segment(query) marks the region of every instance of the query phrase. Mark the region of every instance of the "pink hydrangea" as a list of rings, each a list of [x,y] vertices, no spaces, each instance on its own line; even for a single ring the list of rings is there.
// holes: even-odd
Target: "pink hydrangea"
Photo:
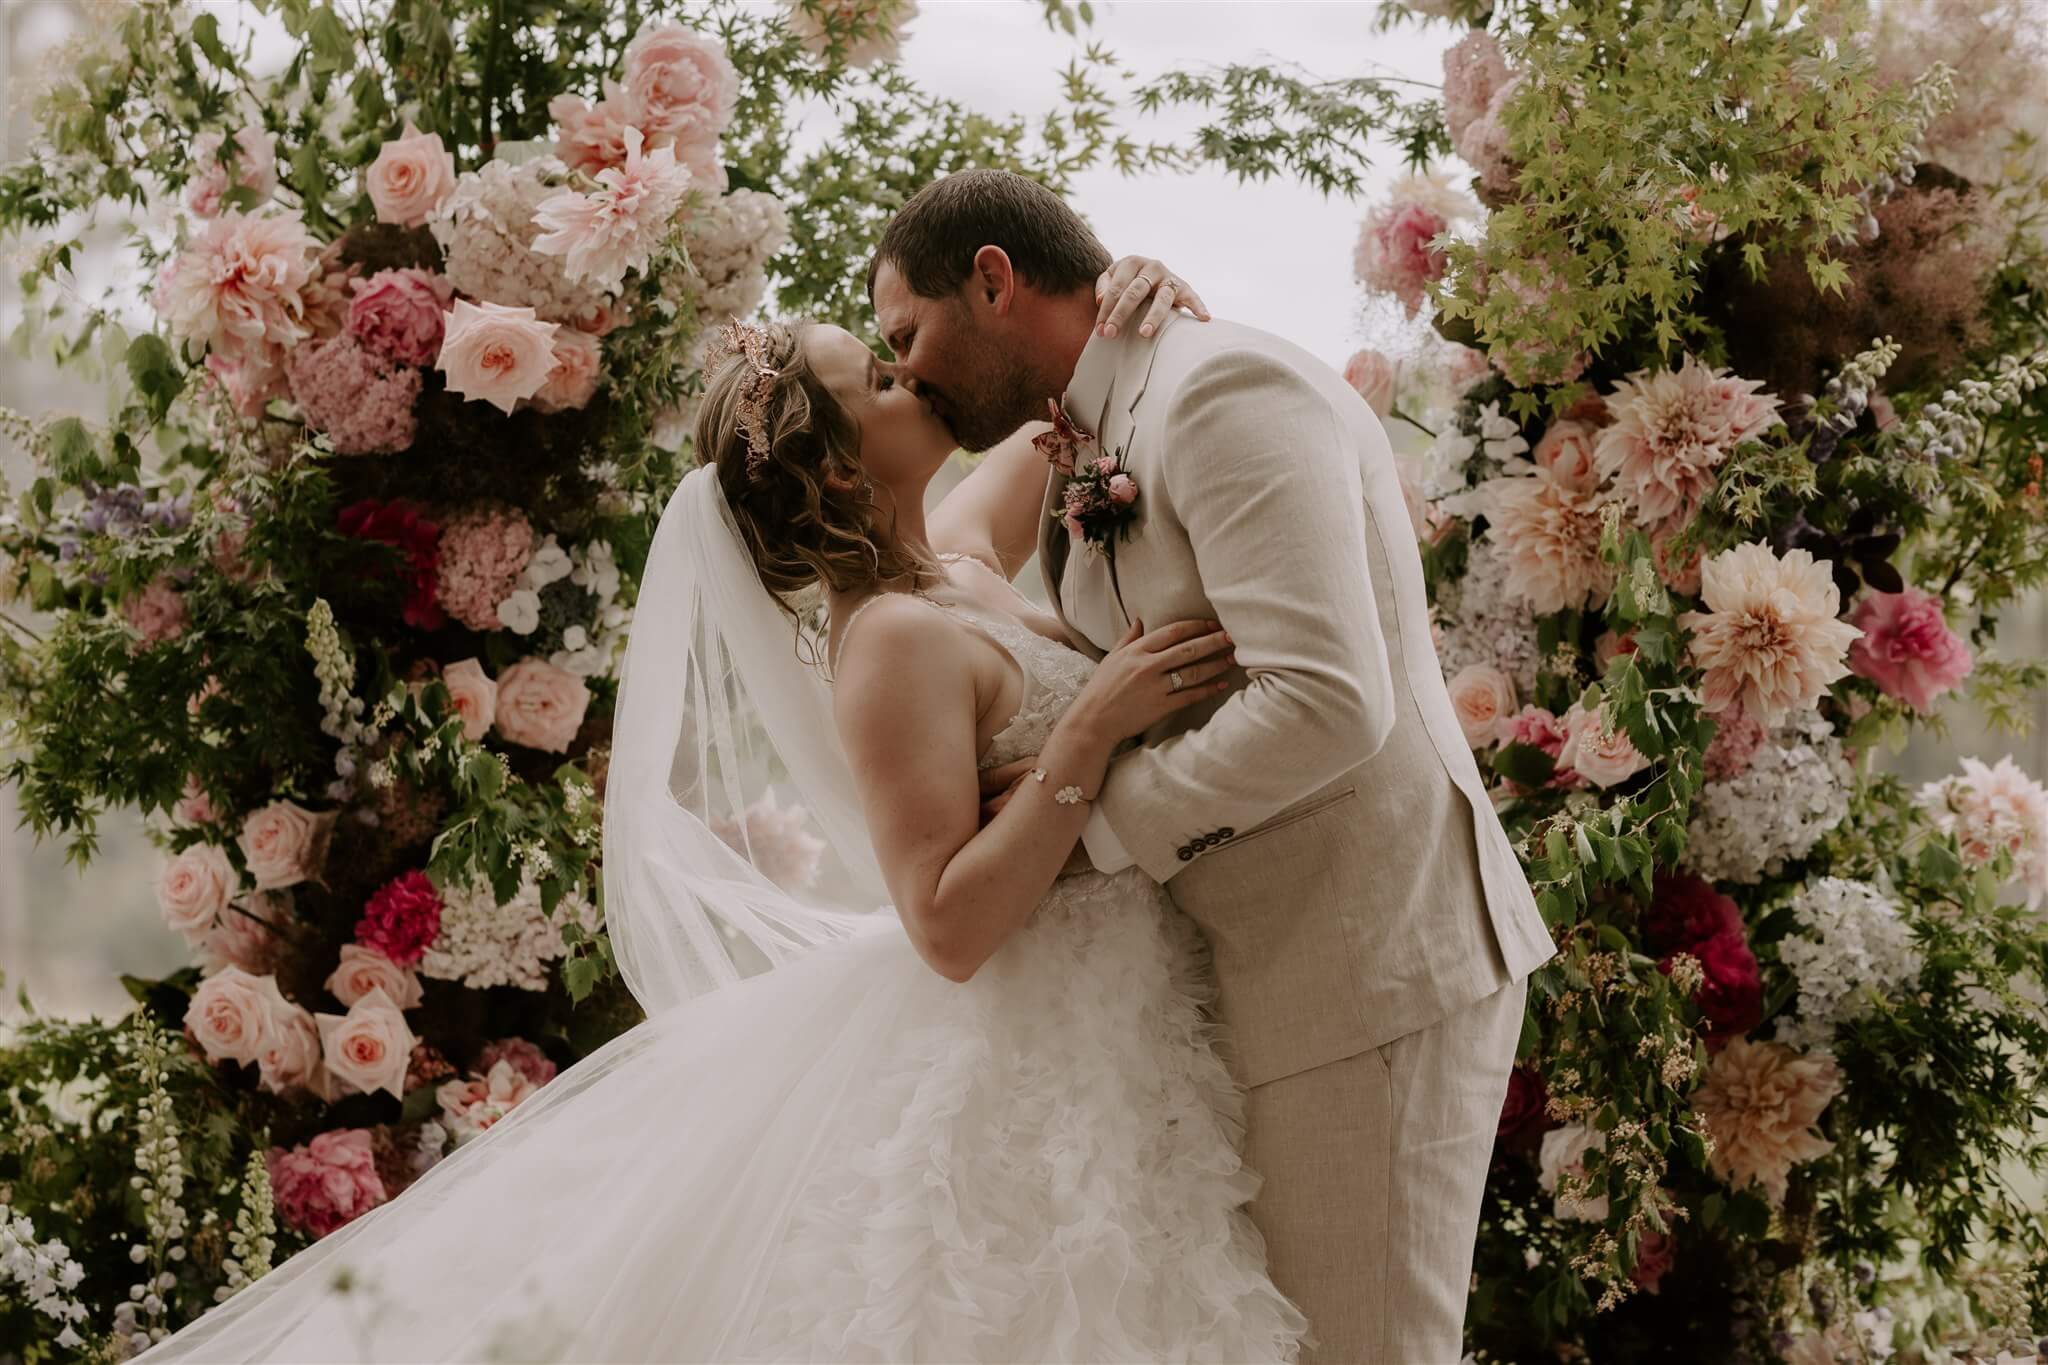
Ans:
[[[388,1195],[375,1166],[371,1133],[365,1129],[345,1129],[319,1134],[306,1144],[289,1149],[274,1147],[266,1151],[266,1164],[277,1210],[286,1223],[315,1238],[324,1237],[386,1201]]]
[[[1389,203],[1374,210],[1363,223],[1354,256],[1356,278],[1369,289],[1399,298],[1408,317],[1413,318],[1421,308],[1428,284],[1442,276],[1448,262],[1445,253],[1431,246],[1431,242],[1450,227],[1447,218],[1433,207],[1411,200]]]
[[[124,620],[141,634],[144,648],[181,636],[187,627],[189,618],[183,594],[178,591],[166,573],[158,573],[142,591],[124,598],[119,607]]]
[[[351,332],[326,341],[302,346],[291,352],[286,363],[292,397],[299,405],[309,427],[326,435],[337,453],[345,455],[390,454],[408,449],[416,435],[415,406],[423,382],[420,369],[395,364],[371,350]]]
[[[1444,53],[1442,61],[1444,74],[1443,97],[1446,126],[1454,145],[1463,138],[1469,125],[1484,116],[1494,95],[1510,78],[1507,62],[1498,41],[1485,28],[1474,28]]]
[[[1454,150],[1477,174],[1482,195],[1489,203],[1497,203],[1512,196],[1515,189],[1516,166],[1510,153],[1510,140],[1506,124],[1506,111],[1518,94],[1526,76],[1515,74],[1492,88],[1483,111],[1465,123],[1461,131],[1453,134]]]
[[[410,966],[417,963],[439,934],[443,902],[436,887],[424,872],[412,870],[392,880],[372,895],[355,929],[355,942],[376,949],[397,965]]]
[[[500,628],[497,605],[513,592],[532,554],[534,535],[530,523],[516,511],[485,509],[463,513],[446,524],[440,535],[436,600],[449,615],[474,631],[490,631]]]
[[[439,354],[443,338],[445,315],[453,297],[452,287],[439,275],[415,268],[381,270],[366,279],[353,281],[353,295],[348,305],[347,326],[349,333],[370,351],[393,363],[411,366],[430,366]]]
[[[163,271],[152,304],[172,335],[192,348],[209,348],[232,360],[267,359],[273,350],[293,346],[313,333],[307,322],[304,294],[315,273],[319,244],[296,215],[278,212],[254,216],[229,212],[211,221]]]
[[[1849,619],[1864,635],[1850,646],[1848,658],[1851,669],[1859,676],[1872,680],[1885,694],[1902,699],[1920,714],[1930,711],[1936,699],[1957,687],[1973,668],[1973,657],[1966,643],[1947,627],[1939,598],[1909,585],[1902,593],[1869,592],[1859,603]]]
[[[1703,757],[1702,765],[1708,780],[1729,781],[1746,773],[1767,735],[1763,725],[1751,716],[1745,707],[1738,704],[1723,711],[1715,717],[1718,728]]]
[[[557,1066],[538,1046],[523,1038],[507,1037],[487,1043],[479,1054],[475,1069],[487,1075],[501,1059],[510,1063],[513,1068],[535,1086],[543,1085],[554,1078],[558,1070]]]
[[[1601,432],[1597,450],[1601,473],[1614,479],[1619,490],[1634,506],[1645,526],[1691,519],[1714,484],[1715,472],[1738,446],[1765,433],[1778,418],[1778,401],[1756,381],[1744,380],[1720,368],[1704,365],[1688,354],[1678,370],[1639,371],[1618,383],[1607,401],[1614,422]]]

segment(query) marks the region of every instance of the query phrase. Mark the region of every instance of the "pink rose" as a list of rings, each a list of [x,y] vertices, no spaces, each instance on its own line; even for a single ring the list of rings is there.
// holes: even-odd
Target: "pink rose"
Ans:
[[[1647,1231],[1639,1237],[1636,1262],[1631,1272],[1631,1278],[1645,1293],[1659,1294],[1662,1278],[1671,1270],[1674,1261],[1675,1239],[1665,1234]]]
[[[423,997],[422,984],[413,969],[397,963],[376,948],[351,942],[340,949],[339,963],[323,984],[346,1007],[353,1007],[375,990],[382,990],[399,1010],[417,1008]]]
[[[1096,458],[1093,464],[1095,473],[1102,476],[1108,476],[1117,472],[1118,466],[1116,458],[1107,454]]]
[[[1516,703],[1512,681],[1499,669],[1484,664],[1473,664],[1464,668],[1450,681],[1448,689],[1453,708],[1468,745],[1476,750],[1487,747],[1496,741],[1498,722],[1515,711]]]
[[[1398,370],[1394,362],[1377,350],[1366,348],[1355,352],[1345,364],[1343,376],[1347,383],[1364,398],[1377,416],[1386,417],[1394,406]]]
[[[1902,699],[1919,713],[1929,712],[1937,698],[1956,688],[1975,664],[1967,644],[1946,626],[1939,598],[1909,585],[1902,593],[1869,592],[1857,605],[1849,620],[1864,633],[1849,646],[1848,661],[1853,672],[1874,682],[1887,694]]]
[[[158,903],[166,925],[176,931],[188,933],[205,930],[226,907],[239,879],[225,851],[215,844],[201,843],[190,846],[164,864],[157,886]]]
[[[554,364],[543,385],[530,401],[542,413],[579,409],[587,405],[595,394],[602,367],[602,348],[596,335],[562,326],[553,337]]]
[[[1128,505],[1134,502],[1138,495],[1137,485],[1129,475],[1122,473],[1117,473],[1108,480],[1107,490],[1112,501],[1120,505]]]
[[[275,983],[266,991],[262,980],[239,968],[230,965],[199,982],[183,1019],[209,1061],[231,1060],[245,1063],[255,1061],[270,1041],[267,1028],[271,1013],[270,999]]]
[[[1594,453],[1598,430],[1581,422],[1558,420],[1548,427],[1534,449],[1533,457],[1538,466],[1550,471],[1553,479],[1578,492],[1591,492],[1600,483]]]
[[[274,976],[267,976],[269,1015],[267,1022],[267,1041],[257,1058],[261,1088],[272,1093],[281,1093],[294,1087],[316,1088],[323,1079],[320,1038],[313,1014],[284,998],[277,988]]]
[[[519,400],[530,398],[546,384],[556,364],[553,340],[559,324],[539,321],[533,308],[504,306],[458,299],[445,321],[444,336],[437,364],[447,376],[448,389],[470,400],[488,402],[509,415]]]
[[[589,699],[589,691],[582,679],[539,658],[524,658],[507,669],[498,678],[496,726],[501,736],[513,743],[550,752],[564,753],[580,728]]]
[[[225,139],[219,130],[208,130],[193,140],[189,151],[197,169],[188,183],[185,196],[188,209],[198,217],[213,218],[221,211],[224,198],[230,189],[230,170],[218,156]],[[260,199],[268,199],[277,187],[275,148],[275,136],[256,125],[246,126],[235,134],[236,150],[233,169],[233,187],[252,190]]]
[[[462,718],[464,737],[471,741],[480,740],[496,720],[498,684],[487,676],[477,659],[471,658],[456,662],[443,670],[441,680],[449,693],[454,712]]]
[[[318,877],[338,812],[315,813],[286,800],[280,799],[246,816],[238,841],[257,889],[275,889]]]
[[[436,1094],[443,1121],[458,1143],[473,1138],[492,1126],[537,1090],[538,1086],[518,1070],[510,1059],[499,1058],[484,1075],[446,1081],[437,1087]]]
[[[417,366],[431,365],[441,350],[447,308],[454,294],[451,286],[439,275],[413,268],[382,270],[364,280],[353,281],[354,291],[348,307],[347,331],[372,352],[395,363]]]
[[[574,94],[559,94],[548,103],[548,113],[559,129],[555,144],[555,155],[568,167],[594,176],[600,170],[623,165],[626,158],[624,134],[627,127],[637,125],[642,116],[632,95],[608,77],[603,84],[606,96],[594,105]]]
[[[188,825],[209,824],[219,820],[220,814],[194,774],[187,774],[183,792],[173,809],[172,815],[175,822]]]
[[[1618,634],[1610,629],[1602,632],[1595,642],[1595,661],[1597,674],[1604,675],[1610,662],[1616,657],[1626,654],[1634,654],[1637,648],[1632,631],[1626,634]]]
[[[683,159],[696,160],[713,147],[734,116],[739,92],[739,77],[718,39],[670,22],[642,30],[626,48],[623,65],[624,87],[639,104],[640,127],[653,147],[672,141]]]
[[[205,971],[211,973],[232,965],[257,976],[272,970],[283,942],[272,926],[290,917],[288,893],[254,892],[239,905],[230,904],[209,929],[185,935]]]
[[[1649,766],[1649,761],[1636,748],[1624,728],[1607,729],[1600,711],[1585,711],[1576,701],[1563,718],[1566,738],[1558,757],[1559,765],[1570,768],[1595,785],[1603,788],[1615,785]]]
[[[379,222],[404,227],[420,227],[455,189],[456,175],[453,159],[436,133],[420,133],[409,120],[401,137],[385,143],[363,178]]]
[[[369,1093],[382,1089],[397,1099],[404,1099],[403,1083],[416,1039],[393,1000],[382,988],[374,988],[350,1007],[346,1016],[324,1013],[315,1016],[329,1073],[347,1089]]]
[[[363,1128],[323,1132],[299,1148],[272,1147],[264,1154],[277,1209],[286,1223],[314,1238],[325,1237],[367,1211],[386,1202],[388,1195],[377,1172],[371,1133]]]

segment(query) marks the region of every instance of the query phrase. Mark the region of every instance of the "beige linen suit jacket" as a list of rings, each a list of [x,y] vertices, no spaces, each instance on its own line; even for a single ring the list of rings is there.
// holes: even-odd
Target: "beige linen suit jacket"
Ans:
[[[1205,932],[1213,948],[1225,1045],[1241,1083],[1251,1087],[1386,1044],[1525,977],[1556,952],[1457,723],[1432,642],[1421,562],[1389,444],[1373,411],[1336,373],[1288,341],[1241,325],[1174,318],[1152,338],[1090,339],[1065,397],[1069,416],[1125,462],[1140,488],[1133,531],[1110,556],[1068,540],[1055,515],[1066,480],[1055,471],[1047,486],[1039,556],[1049,596],[1070,632],[1099,656],[1136,616],[1149,628],[1192,617],[1220,620],[1238,650],[1229,693],[1177,713],[1111,766],[1098,810],[1135,860]]]

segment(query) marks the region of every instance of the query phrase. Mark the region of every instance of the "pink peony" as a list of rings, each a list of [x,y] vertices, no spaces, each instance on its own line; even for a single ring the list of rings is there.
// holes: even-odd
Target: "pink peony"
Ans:
[[[1973,757],[1962,759],[1963,773],[1922,787],[1918,800],[1942,831],[1954,834],[1964,862],[1971,867],[1984,867],[2005,853],[2013,859],[2015,877],[2026,894],[2029,908],[2038,909],[2048,898],[2048,789],[2034,781],[2007,755],[1992,767]]]
[[[508,742],[550,752],[565,752],[580,729],[590,694],[582,679],[542,659],[529,657],[510,666],[498,678],[497,730]]]
[[[1395,403],[1398,369],[1394,362],[1377,350],[1366,348],[1355,352],[1346,363],[1343,373],[1345,381],[1365,399],[1376,415],[1387,417]]]
[[[1703,670],[1702,706],[1715,714],[1738,704],[1768,727],[1778,724],[1787,713],[1812,707],[1831,684],[1849,672],[1844,654],[1861,632],[1838,619],[1839,595],[1827,561],[1815,561],[1809,551],[1795,548],[1779,559],[1763,542],[1751,542],[1713,556],[1701,565],[1702,598],[1707,610],[1682,613],[1678,624],[1692,632],[1691,660]]]
[[[1462,140],[1470,124],[1484,116],[1496,92],[1509,82],[1510,74],[1504,54],[1497,40],[1485,28],[1474,28],[1443,54],[1443,101],[1447,129],[1454,144]]]
[[[602,350],[597,336],[564,326],[553,337],[554,364],[543,386],[532,398],[532,405],[539,411],[549,413],[584,408],[595,395],[602,368]]]
[[[1592,487],[1579,485],[1547,468],[1539,467],[1533,476],[1504,476],[1482,485],[1482,498],[1490,524],[1489,536],[1509,566],[1508,591],[1538,615],[1605,604],[1612,590],[1615,570],[1600,558],[1601,496]]]
[[[532,307],[509,307],[458,299],[447,318],[437,365],[447,376],[448,389],[470,400],[488,402],[509,415],[519,400],[530,398],[546,384],[556,362],[552,340],[560,324],[538,320]]]
[[[409,120],[401,137],[384,143],[376,159],[364,173],[364,182],[379,222],[402,227],[420,227],[456,188],[455,162],[436,133],[420,133]]]
[[[1596,786],[1604,788],[1614,786],[1648,767],[1650,761],[1639,752],[1624,728],[1608,729],[1602,710],[1586,711],[1576,701],[1561,720],[1567,736],[1557,758],[1560,766],[1570,768]]]
[[[529,523],[517,512],[483,509],[464,513],[450,520],[439,535],[436,602],[458,621],[473,630],[487,631],[499,628],[498,604],[513,592],[532,554],[535,536]]]
[[[416,1039],[396,1003],[382,988],[373,988],[342,1015],[323,1013],[315,1015],[328,1072],[344,1091],[374,1092],[382,1090],[401,1101],[404,1097],[404,1081]]]
[[[480,1052],[476,1066],[478,1071],[487,1075],[500,1060],[509,1062],[514,1070],[536,1086],[543,1085],[554,1078],[558,1071],[557,1065],[536,1045],[524,1038],[506,1037],[487,1043]]]
[[[208,348],[234,363],[274,363],[274,354],[311,336],[304,295],[313,278],[320,245],[297,216],[280,212],[255,216],[227,213],[211,221],[163,271],[152,304],[172,335],[192,349]]]
[[[1601,473],[1612,478],[1646,525],[1691,519],[1713,486],[1716,470],[1738,446],[1763,434],[1778,420],[1778,402],[1757,383],[1702,364],[1688,354],[1678,371],[1638,372],[1619,382],[1607,401],[1614,420],[1600,435],[1597,450]]]
[[[1454,712],[1469,747],[1480,750],[1496,742],[1500,721],[1514,713],[1516,705],[1513,682],[1501,670],[1485,664],[1473,664],[1465,667],[1449,681],[1448,690]]]
[[[358,341],[383,359],[410,366],[430,366],[440,354],[447,310],[453,298],[453,288],[439,275],[415,268],[381,270],[366,279],[353,281],[353,293],[348,305],[347,330]]]
[[[439,935],[443,903],[438,890],[426,874],[415,869],[392,879],[372,895],[355,929],[355,941],[377,951],[397,965],[409,967],[417,963]]]
[[[1775,1204],[1783,1204],[1792,1166],[1825,1155],[1835,1145],[1814,1131],[1823,1110],[1841,1089],[1840,1075],[1832,1058],[1823,1053],[1803,1054],[1781,1044],[1735,1038],[1718,1053],[1693,1101],[1715,1143],[1709,1166],[1735,1190],[1758,1184]]]
[[[543,230],[532,242],[534,252],[562,257],[569,280],[591,283],[608,293],[618,293],[627,274],[643,269],[654,250],[674,225],[693,178],[687,167],[678,164],[673,148],[663,147],[644,153],[641,131],[629,127],[625,133],[627,158],[620,167],[609,167],[595,175],[599,188],[587,194],[566,189],[542,201],[535,210],[534,223]]]
[[[277,188],[275,135],[253,124],[236,131],[231,185],[230,168],[219,156],[226,137],[218,130],[204,131],[193,140],[190,151],[196,169],[186,188],[184,201],[191,212],[201,218],[217,217],[230,188],[251,190],[261,201],[269,198]]]
[[[224,850],[215,844],[195,843],[166,862],[157,881],[159,907],[167,927],[182,933],[196,933],[211,927],[216,916],[225,909],[240,879]]]
[[[409,448],[415,437],[415,405],[423,384],[420,370],[395,364],[370,349],[351,332],[324,342],[303,345],[290,352],[286,363],[292,398],[298,403],[308,426],[326,435],[337,453],[344,455],[393,454]]]
[[[1947,627],[1939,598],[1909,585],[1902,593],[1869,592],[1851,613],[1850,622],[1864,633],[1849,648],[1848,663],[1856,675],[1873,680],[1885,694],[1899,698],[1924,715],[1930,711],[1936,699],[1955,688],[1973,669],[1973,659],[1967,644]]]
[[[375,990],[382,989],[399,1010],[417,1008],[423,997],[422,985],[414,969],[399,964],[377,948],[360,943],[349,943],[341,947],[337,966],[323,984],[344,1007],[352,1007]]]
[[[1403,304],[1407,317],[1414,318],[1424,299],[1427,285],[1441,276],[1448,262],[1444,252],[1431,246],[1432,240],[1449,229],[1448,219],[1434,209],[1420,203],[1409,201],[1386,204],[1370,213],[1363,223],[1353,258],[1356,278],[1369,289],[1393,295]]]
[[[209,1061],[231,1060],[245,1063],[254,1062],[270,1041],[267,1029],[271,990],[266,990],[262,979],[231,965],[199,982],[183,1020]]]
[[[569,168],[593,176],[605,169],[623,165],[626,158],[625,133],[628,127],[639,125],[642,117],[633,96],[608,77],[604,83],[605,97],[594,105],[573,94],[559,94],[550,101],[547,112],[558,127],[554,154]]]
[[[847,66],[858,68],[898,59],[909,21],[917,12],[918,0],[786,0],[786,22],[801,44],[812,53],[824,56],[836,41],[841,44],[841,56]]]
[[[739,93],[739,76],[718,39],[670,22],[643,29],[626,48],[623,64],[624,86],[638,103],[641,118],[638,127],[648,136],[651,147],[672,143],[686,162],[707,157],[734,116]]]
[[[315,813],[281,798],[246,816],[238,841],[255,888],[268,890],[319,877],[338,812]]]
[[[189,620],[184,598],[165,573],[158,573],[142,591],[125,597],[120,604],[120,613],[125,621],[142,635],[142,647],[152,646],[183,635]]]
[[[303,1146],[290,1149],[271,1147],[266,1153],[266,1164],[278,1213],[287,1224],[316,1239],[327,1236],[387,1200],[387,1192],[377,1172],[371,1133],[364,1128],[323,1132]]]
[[[808,811],[802,806],[781,807],[771,792],[747,807],[738,820],[719,818],[712,823],[718,837],[748,860],[765,877],[788,891],[808,890],[815,882],[826,845],[808,830]]]

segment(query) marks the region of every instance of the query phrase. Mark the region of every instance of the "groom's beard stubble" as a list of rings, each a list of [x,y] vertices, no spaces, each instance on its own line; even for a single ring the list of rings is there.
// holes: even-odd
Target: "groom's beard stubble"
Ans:
[[[1047,397],[1057,393],[1062,385],[1044,383],[1021,359],[983,336],[971,340],[972,351],[959,368],[961,382],[944,390],[923,390],[961,447],[972,453],[982,453],[1029,421],[1045,417]]]

